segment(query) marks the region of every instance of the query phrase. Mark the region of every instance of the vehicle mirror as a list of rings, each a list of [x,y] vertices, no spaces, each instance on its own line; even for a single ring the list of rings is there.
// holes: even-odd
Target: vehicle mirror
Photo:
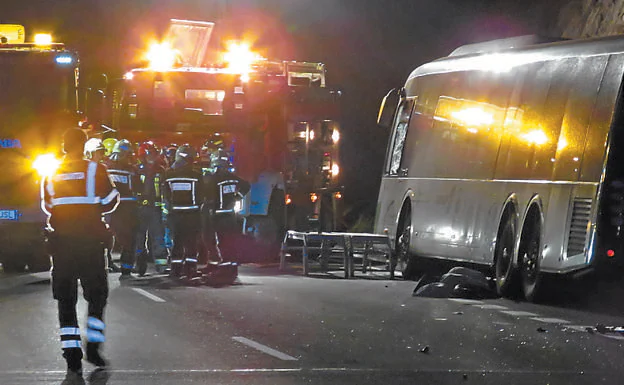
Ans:
[[[382,128],[389,131],[391,127],[394,120],[395,115],[400,99],[400,92],[395,88],[390,90],[383,99],[380,108],[377,121],[377,125]]]
[[[84,105],[85,115],[87,119],[95,128],[99,128],[99,125],[103,123],[106,117],[108,78],[105,74],[100,74],[90,79],[89,86],[85,91],[85,101]]]

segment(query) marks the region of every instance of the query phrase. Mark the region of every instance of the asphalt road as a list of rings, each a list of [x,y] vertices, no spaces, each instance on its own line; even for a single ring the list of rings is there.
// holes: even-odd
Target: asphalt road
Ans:
[[[108,327],[105,353],[112,364],[107,372],[94,372],[92,367],[85,363],[85,383],[96,384],[499,384],[624,384],[623,339],[614,334],[590,333],[584,328],[598,324],[624,325],[619,298],[606,289],[582,300],[560,296],[557,303],[537,305],[503,299],[479,301],[412,297],[414,282],[390,281],[381,273],[348,280],[320,274],[304,278],[295,272],[280,274],[275,267],[242,267],[238,285],[222,288],[182,286],[164,277],[153,276],[120,284],[117,273],[110,276],[111,292],[106,317]],[[65,381],[65,365],[60,353],[56,308],[45,274],[35,279],[0,276],[0,384],[58,384],[82,383]],[[85,303],[80,301],[80,313],[85,314]]]

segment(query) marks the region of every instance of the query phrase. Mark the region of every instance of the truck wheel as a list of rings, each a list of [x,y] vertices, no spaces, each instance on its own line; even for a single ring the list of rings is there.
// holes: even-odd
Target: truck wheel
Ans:
[[[527,301],[532,302],[537,302],[540,298],[540,289],[543,279],[543,275],[540,270],[541,251],[541,232],[539,220],[533,219],[525,228],[523,232],[519,252],[520,260],[519,265],[522,278],[522,287],[523,293]]]

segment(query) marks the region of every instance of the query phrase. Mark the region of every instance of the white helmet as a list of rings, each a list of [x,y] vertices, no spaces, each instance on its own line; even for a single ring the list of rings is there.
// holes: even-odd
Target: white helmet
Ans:
[[[98,151],[106,151],[106,149],[103,144],[102,140],[97,138],[91,138],[85,143],[84,150],[84,154],[87,159],[91,159],[93,158],[93,154]]]

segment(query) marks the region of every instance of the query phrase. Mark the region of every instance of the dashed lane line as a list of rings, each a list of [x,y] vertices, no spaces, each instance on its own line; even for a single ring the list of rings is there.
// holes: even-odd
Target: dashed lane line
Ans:
[[[486,304],[483,301],[467,299],[457,298],[450,298],[449,301],[469,305]]]
[[[133,288],[131,289],[138,293],[155,302],[162,303],[166,302],[165,300],[155,295],[150,293],[143,289],[139,288]]]
[[[231,338],[238,342],[253,348],[260,351],[264,353],[285,361],[297,361],[298,359],[296,358],[281,352],[262,344],[244,337],[236,336]]]
[[[572,322],[565,320],[556,318],[538,317],[532,317],[529,319],[545,323],[558,324],[568,324]]]
[[[538,315],[539,314],[523,311],[519,311],[507,310],[503,310],[505,311],[501,311],[501,313],[516,317],[537,317]]]
[[[478,304],[476,304],[472,306],[486,310],[507,310],[508,308],[504,306],[491,304],[482,304],[484,305]]]

